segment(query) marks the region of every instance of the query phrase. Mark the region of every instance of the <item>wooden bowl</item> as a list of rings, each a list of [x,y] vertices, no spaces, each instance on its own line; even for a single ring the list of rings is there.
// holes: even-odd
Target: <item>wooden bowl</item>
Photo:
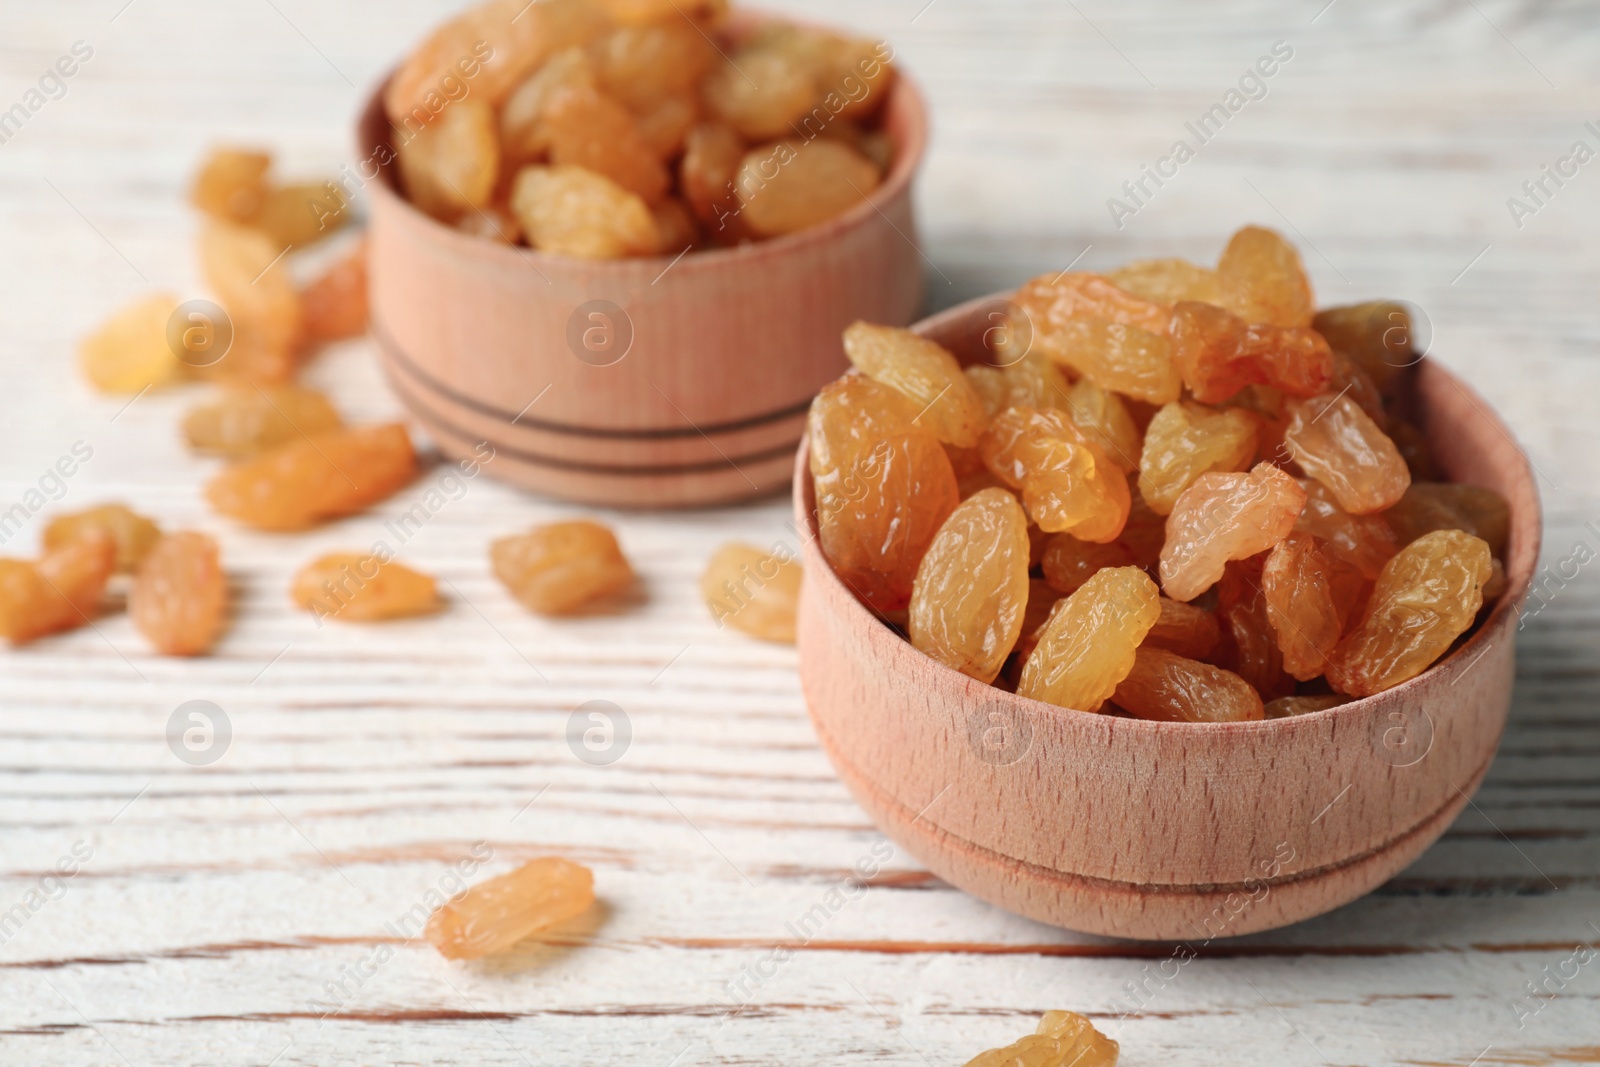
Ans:
[[[817,544],[814,494],[803,445],[797,462],[794,498],[806,563],[798,633],[802,684],[815,728],[839,775],[880,828],[943,879],[1003,908],[1048,923],[1102,935],[1195,942],[1275,928],[1331,910],[1368,892],[1405,867],[1445,830],[1482,780],[1498,745],[1510,703],[1518,610],[1529,590],[1541,538],[1539,503],[1529,466],[1506,428],[1466,386],[1431,359],[1414,368],[1415,410],[1448,478],[1494,488],[1510,501],[1512,523],[1506,562],[1508,589],[1474,633],[1424,674],[1385,693],[1319,713],[1278,720],[1216,725],[1159,723],[1066,710],[992,688],[931,660],[874,617],[834,575]],[[981,357],[998,296],[962,305],[915,327],[969,363]]]
[[[855,320],[908,323],[920,307],[923,278],[910,189],[926,147],[926,108],[920,92],[903,74],[892,85],[882,118],[897,152],[884,184],[845,214],[803,232],[747,246],[656,258],[587,261],[502,245],[459,232],[414,209],[398,192],[396,163],[381,167],[371,183],[371,329],[387,374],[406,405],[449,456],[466,457],[483,441],[497,450],[487,473],[550,496],[599,505],[669,507],[727,502],[784,490],[812,395],[848,368],[837,338]],[[359,122],[359,148],[370,169],[392,154],[380,86]]]

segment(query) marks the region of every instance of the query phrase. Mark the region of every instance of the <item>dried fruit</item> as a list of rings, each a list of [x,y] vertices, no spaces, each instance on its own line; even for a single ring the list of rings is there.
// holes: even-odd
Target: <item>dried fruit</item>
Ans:
[[[744,142],[732,128],[721,123],[703,122],[691,129],[686,138],[683,158],[680,165],[680,184],[686,201],[698,219],[723,243],[733,243],[743,231],[738,221],[740,204],[734,182],[746,152]]]
[[[1154,647],[1164,649],[1190,659],[1204,660],[1212,655],[1220,638],[1220,630],[1215,616],[1210,611],[1162,596],[1160,603],[1160,616],[1145,638],[1142,647]]]
[[[637,124],[640,135],[663,162],[674,160],[683,152],[690,132],[698,122],[699,112],[697,98],[691,95],[670,95],[664,97],[648,108],[637,113]]]
[[[518,86],[506,100],[499,117],[499,133],[504,162],[519,165],[543,159],[550,150],[551,140],[543,121],[547,107],[564,89],[597,89],[599,80],[586,49],[574,47],[553,55]]]
[[[268,175],[272,164],[271,156],[265,152],[232,148],[216,148],[209,153],[196,175],[190,194],[190,202],[205,213],[234,222],[247,222],[259,212],[269,189]]]
[[[219,371],[254,380],[285,380],[294,372],[295,355],[302,341],[303,313],[300,298],[283,260],[283,246],[275,246],[269,237],[256,230],[213,220],[202,228],[199,247],[202,272],[232,321],[234,344],[217,366]]]
[[[290,591],[291,599],[299,606],[313,613],[319,624],[325,617],[347,622],[363,622],[395,619],[433,613],[440,606],[436,581],[381,554],[337,553],[321,557],[303,567],[294,577]]]
[[[409,134],[423,128],[470,100],[478,99],[492,108],[500,105],[547,56],[574,46],[586,45],[610,30],[611,20],[604,9],[586,0],[541,0],[533,5],[524,0],[490,0],[467,9],[434,31],[407,59],[385,89],[385,107],[389,120]],[[464,85],[470,96],[460,97]]]
[[[1139,465],[1139,493],[1156,514],[1170,514],[1179,496],[1201,475],[1210,472],[1236,472],[1249,467],[1257,449],[1257,421],[1247,412],[1237,409],[1213,410],[1191,402],[1164,405],[1151,421],[1145,433]]]
[[[1097,274],[1070,272],[1033,279],[1015,293],[1010,313],[1016,335],[1033,337],[1033,349],[1089,378],[1099,387],[1161,405],[1178,399],[1182,384],[1173,362],[1167,335],[1169,307],[1128,293]]]
[[[1154,582],[1137,567],[1103,569],[1059,605],[1024,667],[1017,691],[1022,696],[1088,712],[1096,712],[1133,668],[1135,651],[1160,616],[1159,595]]]
[[[1082,540],[1068,533],[1049,534],[1041,559],[1041,565],[1045,581],[1060,595],[1067,595],[1075,591],[1103,568],[1138,565],[1139,561],[1128,547],[1119,541],[1100,544]]]
[[[1383,569],[1360,623],[1336,646],[1326,676],[1336,690],[1358,697],[1380,693],[1416,676],[1433,664],[1473,622],[1483,602],[1482,589],[1491,577],[1492,565],[1488,543],[1460,530],[1441,530],[1426,534],[1404,547]]]
[[[1103,543],[1114,540],[1121,534],[1130,509],[1130,496],[1125,476],[1060,410],[1016,407],[999,412],[979,442],[979,449],[989,470],[1011,487],[1020,488],[1030,518],[1045,532],[1070,532],[1082,540]]]
[[[1232,672],[1146,644],[1137,650],[1132,669],[1115,690],[1113,701],[1137,718],[1173,722],[1236,722],[1258,720],[1264,717],[1262,699],[1247,681]]]
[[[859,455],[846,476],[852,485],[841,485],[825,499],[819,491],[819,541],[837,576],[868,606],[883,614],[900,611],[909,604],[918,567],[930,543],[959,502],[957,480],[945,451],[933,435],[920,429],[883,438]]]
[[[714,67],[701,88],[708,110],[750,142],[767,141],[795,133],[795,124],[811,110],[818,94],[818,86],[812,71],[798,58],[773,49],[746,48]]]
[[[809,465],[816,482],[818,499],[837,493],[852,496],[860,494],[859,469],[862,459],[881,441],[889,437],[919,431],[917,404],[899,390],[863,375],[847,375],[825,386],[812,403],[808,418]]]
[[[1157,303],[1174,304],[1180,301],[1196,301],[1219,305],[1221,298],[1220,282],[1214,270],[1197,266],[1181,258],[1134,261],[1105,275],[1108,280],[1119,288],[1146,300]]]
[[[1088,440],[1100,446],[1112,463],[1125,473],[1131,473],[1139,467],[1144,432],[1135,422],[1126,404],[1118,394],[1101,388],[1084,377],[1071,386],[1065,401],[1055,401],[1056,406],[1065,406],[1075,424]],[[1025,360],[1017,366],[1042,366],[1058,375],[1054,367],[1042,361]],[[1046,388],[1039,391],[1050,396],[1054,389]],[[1015,399],[1012,403],[1030,403]]]
[[[497,539],[491,543],[489,556],[494,574],[523,605],[542,615],[572,614],[599,601],[614,598],[634,585],[635,574],[612,531],[596,521],[578,520],[538,526],[524,534]]]
[[[41,540],[47,554],[87,538],[106,536],[113,541],[115,555],[115,569],[120,572],[132,572],[145,557],[161,535],[159,525],[122,504],[106,504],[80,512],[57,516],[44,529]]]
[[[335,342],[359,336],[367,332],[369,316],[367,248],[364,240],[347,255],[336,261],[301,293],[304,335],[307,341],[314,344]]]
[[[415,453],[405,428],[398,423],[330,431],[292,440],[254,458],[235,463],[213,478],[205,492],[216,511],[256,528],[268,530],[296,530],[357,513],[390,496],[414,479],[417,467]]]
[[[1400,369],[1410,366],[1420,358],[1414,351],[1412,324],[1406,305],[1390,301],[1377,301],[1355,305],[1330,308],[1316,314],[1311,327],[1324,336],[1333,348],[1352,357],[1380,388],[1384,387]]]
[[[1247,473],[1209,473],[1199,476],[1177,500],[1167,522],[1167,539],[1161,553],[1160,570],[1164,592],[1175,600],[1190,601],[1220,579],[1227,561],[1244,559],[1271,548],[1288,535],[1305,503],[1306,493],[1290,476],[1267,464],[1259,464]]]
[[[1313,306],[1311,288],[1297,252],[1277,232],[1248,225],[1233,234],[1219,261],[1217,271],[1223,307],[1249,323],[1264,323],[1286,327],[1306,327],[1312,324]]]
[[[986,683],[994,680],[1019,637],[1029,594],[1029,543],[1026,517],[1013,494],[998,488],[980,491],[960,504],[941,527],[921,560],[909,605],[909,639],[915,648],[945,665]]]
[[[1247,322],[1225,310],[1205,303],[1181,302],[1173,307],[1170,328],[1172,363],[1196,399],[1209,404],[1227,401],[1245,387],[1262,384],[1297,396],[1313,396],[1328,388],[1335,370],[1335,356],[1325,340],[1313,330]]]
[[[330,180],[321,182],[294,183],[270,188],[258,211],[246,221],[251,226],[265,233],[279,249],[307,247],[336,232],[350,221],[352,216],[346,196],[338,184]]]
[[[1341,636],[1344,621],[1333,594],[1331,568],[1312,535],[1294,531],[1268,553],[1261,579],[1268,619],[1276,633],[1284,670],[1302,682],[1322,675],[1328,658]]]
[[[888,47],[868,39],[848,38],[812,28],[773,22],[760,29],[749,44],[749,49],[773,52],[792,59],[811,73],[816,85],[815,106],[803,121],[802,128],[810,135],[838,124],[870,118],[883,104],[894,78],[894,71],[887,61]]]
[[[644,112],[661,99],[692,91],[706,74],[715,56],[714,47],[699,28],[686,18],[672,18],[661,22],[621,27],[595,43],[591,50],[598,79],[605,91],[636,111]]]
[[[395,137],[401,174],[408,199],[422,211],[442,221],[452,221],[462,215],[489,205],[499,173],[500,148],[494,111],[485,100],[468,97],[445,108],[438,119],[407,138],[397,131]]]
[[[596,89],[576,87],[559,89],[546,104],[540,121],[549,142],[551,163],[560,168],[580,167],[610,180],[652,205],[660,201],[670,185],[670,177],[656,151],[640,132],[634,116],[622,104]]]
[[[1368,579],[1375,579],[1385,563],[1399,550],[1400,545],[1384,515],[1351,515],[1340,507],[1332,491],[1320,483],[1307,479],[1299,482],[1307,494],[1307,501],[1295,527],[1321,539],[1327,551],[1353,565]]]
[[[1295,461],[1309,476],[1330,488],[1342,509],[1356,516],[1382,511],[1398,501],[1410,483],[1410,472],[1391,441],[1349,395],[1289,401],[1290,420],[1285,433],[1285,443]]]
[[[161,654],[173,656],[195,656],[207,652],[219,637],[226,620],[228,589],[216,541],[201,533],[184,531],[163,536],[148,553],[137,573],[128,596],[128,610],[135,626]]]
[[[91,384],[102,391],[116,393],[139,393],[145,389],[171,383],[182,375],[183,365],[169,343],[167,334],[169,321],[178,305],[177,299],[166,293],[145,298],[119,311],[81,343],[79,351],[80,366]]]
[[[664,200],[653,209],[652,216],[657,228],[661,251],[665,254],[681,253],[699,241],[699,228],[693,216],[682,202],[672,198]]]
[[[809,142],[786,140],[753,149],[743,157],[734,182],[742,208],[741,220],[756,235],[770,237],[797,232],[834,217],[863,202],[882,180],[877,167],[849,146],[835,140],[819,139]]]
[[[1262,581],[1265,553],[1228,564],[1218,588],[1218,617],[1223,633],[1223,642],[1216,659],[1250,684],[1265,702],[1294,692],[1295,679],[1284,670],[1283,655],[1269,613]]]
[[[1402,419],[1389,417],[1383,427],[1406,463],[1414,481],[1437,481],[1440,476],[1427,436],[1415,425]]]
[[[528,167],[519,172],[513,188],[511,205],[533,246],[543,251],[582,258],[607,259],[656,253],[660,246],[660,234],[647,205],[641,198],[604,177],[579,167]]]
[[[0,635],[14,644],[24,644],[44,636],[86,625],[98,614],[99,601],[115,566],[117,549],[113,538],[97,529],[50,550],[36,563],[11,559],[0,559]]]
[[[801,565],[786,552],[768,553],[748,544],[730,543],[722,547],[711,559],[701,577],[701,591],[714,620],[719,626],[725,623],[762,640],[793,644],[796,636],[796,617],[803,573]]]
[[[1035,1033],[1002,1048],[985,1051],[969,1061],[964,1067],[1117,1067],[1119,1044],[1100,1033],[1087,1018],[1071,1012],[1051,1011],[1044,1015]]]
[[[1494,490],[1462,484],[1420,482],[1411,484],[1400,498],[1383,516],[1401,544],[1407,544],[1428,533],[1448,529],[1462,530],[1487,542],[1493,555],[1503,557],[1509,536],[1510,516],[1507,501]]]
[[[451,959],[475,959],[505,951],[531,935],[575,918],[594,904],[593,873],[587,868],[558,857],[533,860],[510,872],[481,882],[433,912],[424,934],[442,956]]]
[[[908,330],[856,322],[844,331],[844,349],[853,366],[869,377],[892,387],[909,397],[921,410],[915,422],[931,431],[940,440],[961,447],[975,446],[988,420],[983,404],[953,356],[940,346]]]
[[[198,451],[237,459],[250,457],[301,437],[317,435],[341,427],[341,419],[329,400],[321,393],[305,387],[287,385],[268,387],[242,386],[226,387],[215,400],[191,409],[183,420],[182,429],[188,445]]]
[[[1329,709],[1349,702],[1351,698],[1336,694],[1323,695],[1291,696],[1277,698],[1265,705],[1265,718],[1270,719],[1291,717]]]

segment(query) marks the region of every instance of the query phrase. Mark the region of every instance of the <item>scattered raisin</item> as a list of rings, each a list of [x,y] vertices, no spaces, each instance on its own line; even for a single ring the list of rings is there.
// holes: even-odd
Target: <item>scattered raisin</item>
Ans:
[[[418,463],[408,434],[400,423],[330,431],[292,440],[258,456],[233,464],[214,477],[205,490],[208,500],[218,512],[261,530],[297,530],[360,512],[392,495],[415,478]]]
[[[720,625],[724,622],[750,635],[766,641],[793,644],[796,636],[796,618],[803,574],[800,563],[785,555],[768,553],[748,544],[730,543],[722,547],[709,561],[700,581],[701,591],[714,620]]]
[[[490,561],[496,577],[529,609],[543,615],[573,614],[597,602],[616,597],[634,585],[636,576],[611,529],[588,519],[540,525],[526,533],[494,540],[490,547]]]
[[[429,614],[440,607],[436,580],[402,565],[373,554],[337,553],[321,557],[303,567],[294,577],[290,591],[291,599],[299,606],[313,613],[319,622],[326,617],[348,622],[378,621]]]
[[[76,513],[58,516],[49,522],[42,533],[42,545],[47,554],[66,547],[76,541],[101,535],[109,536],[113,541],[115,552],[115,570],[129,574],[135,570],[161,536],[160,528],[156,523],[121,504],[107,504]]]
[[[148,553],[137,572],[128,597],[128,610],[135,626],[160,653],[171,656],[195,656],[207,652],[216,641],[226,621],[228,590],[216,541],[201,533],[185,531],[163,536]]]
[[[427,924],[424,936],[446,959],[476,959],[505,951],[531,935],[579,916],[594,904],[593,875],[588,868],[561,858],[544,858],[531,861],[510,872],[479,883],[434,911]]]

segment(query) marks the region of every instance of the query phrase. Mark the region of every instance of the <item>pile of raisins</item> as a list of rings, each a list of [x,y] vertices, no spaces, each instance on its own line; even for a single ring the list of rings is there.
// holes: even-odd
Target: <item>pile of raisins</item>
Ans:
[[[408,59],[385,93],[393,149],[409,201],[434,218],[485,239],[589,259],[667,255],[776,237],[813,226],[859,205],[885,179],[895,150],[878,123],[894,77],[887,46],[773,21],[737,37],[727,32],[725,3],[654,0],[489,0],[440,27]]]
[[[949,351],[908,331],[857,323],[844,333],[844,349],[858,371],[824,388],[810,411],[809,440],[821,547],[841,581],[924,653],[978,680],[1064,707],[1170,721],[1240,721],[1304,713],[1381,692],[1418,675],[1452,647],[1503,588],[1508,504],[1492,490],[1438,481],[1422,432],[1398,414],[1406,367],[1414,363],[1405,308],[1384,301],[1317,312],[1296,250],[1271,231],[1250,226],[1233,235],[1214,270],[1173,259],[1136,263],[1107,275],[1071,271],[1032,280],[1017,291],[991,341],[990,361],[963,369]]]

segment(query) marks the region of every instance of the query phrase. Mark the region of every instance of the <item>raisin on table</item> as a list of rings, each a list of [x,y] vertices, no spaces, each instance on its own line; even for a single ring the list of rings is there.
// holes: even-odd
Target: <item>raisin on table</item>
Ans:
[[[183,531],[163,536],[142,562],[129,593],[128,611],[136,628],[162,654],[172,656],[197,656],[209,651],[225,626],[228,601],[228,586],[216,542],[205,534]]]
[[[476,959],[506,951],[533,934],[575,918],[587,911],[594,904],[593,874],[588,868],[558,857],[532,860],[513,871],[478,884],[436,910],[426,923],[425,938],[447,959]]]
[[[292,440],[256,457],[232,464],[213,478],[206,488],[207,499],[218,512],[260,530],[299,530],[360,512],[392,495],[415,478],[418,463],[408,433],[399,423],[331,431]]]
[[[489,555],[494,574],[519,601],[533,611],[543,615],[565,615],[618,596],[634,585],[637,577],[610,528],[590,520],[576,520],[537,526],[527,533],[498,539],[491,543]]]
[[[700,579],[701,591],[714,620],[720,625],[724,622],[745,633],[762,640],[790,644],[795,642],[798,604],[804,570],[797,560],[766,552],[749,544],[731,543],[722,547],[710,560]]]
[[[371,554],[336,553],[320,557],[303,567],[294,577],[290,591],[291,599],[302,608],[313,613],[317,619],[332,618],[345,622],[368,622],[419,616],[437,611],[440,606],[436,580],[401,564]]]

